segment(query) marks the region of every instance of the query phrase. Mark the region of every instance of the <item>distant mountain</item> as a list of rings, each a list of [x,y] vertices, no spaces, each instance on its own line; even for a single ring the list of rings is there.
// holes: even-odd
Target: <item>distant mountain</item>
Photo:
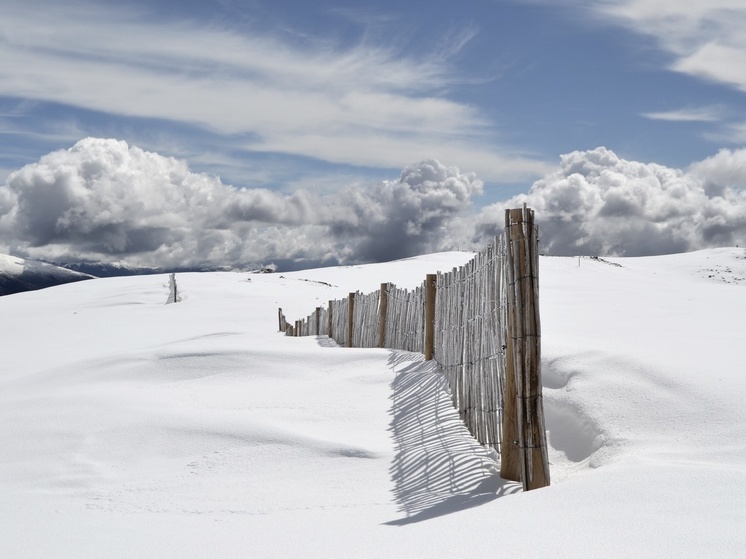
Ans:
[[[196,272],[235,272],[268,273],[276,272],[278,267],[274,264],[263,265],[253,264],[230,266],[202,266],[166,268],[141,267],[117,263],[78,262],[80,263],[62,263],[58,265],[63,268],[99,277],[133,276],[154,274]]]
[[[67,269],[47,263],[24,259],[12,256],[0,254],[0,296],[40,289],[57,285],[95,278],[91,275]]]
[[[76,263],[63,263],[58,265],[65,269],[97,277],[133,276],[166,273],[167,270],[149,267],[141,267],[117,263],[81,262]],[[179,271],[181,270],[168,270],[168,272]]]

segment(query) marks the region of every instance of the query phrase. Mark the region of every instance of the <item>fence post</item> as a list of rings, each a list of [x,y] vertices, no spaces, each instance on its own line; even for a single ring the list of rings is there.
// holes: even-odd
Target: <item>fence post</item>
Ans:
[[[521,481],[521,458],[518,443],[518,429],[516,404],[517,398],[513,344],[514,328],[510,301],[512,296],[509,285],[511,274],[506,272],[507,294],[507,302],[508,310],[506,314],[507,322],[505,329],[506,333],[505,364],[505,377],[503,401],[502,446],[500,459],[501,465],[500,476],[504,479],[514,481]],[[506,260],[503,264],[507,272],[510,265],[510,257],[506,253]],[[510,246],[509,240],[506,247]]]
[[[508,345],[506,379],[506,401],[515,393],[515,414],[521,478],[525,491],[547,486],[550,482],[543,405],[540,366],[540,329],[538,299],[538,241],[535,235],[533,211],[525,208],[506,211],[508,251]],[[508,379],[513,376],[514,391],[508,392]],[[504,438],[507,447],[516,439],[509,435]]]
[[[333,301],[330,300],[328,303],[328,336],[330,339],[334,339],[333,332],[333,316],[332,312],[333,306]]]
[[[437,274],[427,274],[425,284],[425,335],[424,352],[426,361],[432,360],[434,353],[434,341],[436,284]]]
[[[281,332],[284,330],[283,325],[283,313],[281,308],[279,308],[278,311],[279,331]]]
[[[353,337],[354,315],[354,307],[355,293],[349,293],[348,298],[348,347],[351,348],[353,347]]]
[[[321,307],[317,307],[316,310],[315,320],[316,332],[316,336],[320,335],[320,319]]]
[[[387,315],[388,299],[388,283],[382,283],[380,289],[379,318],[379,341],[378,348],[385,348],[385,339]]]

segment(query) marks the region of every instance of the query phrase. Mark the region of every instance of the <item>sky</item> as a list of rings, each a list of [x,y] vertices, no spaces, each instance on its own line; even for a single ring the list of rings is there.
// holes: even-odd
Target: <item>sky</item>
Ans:
[[[64,261],[91,260],[172,266],[177,260],[192,265],[285,261],[291,266],[388,259],[433,250],[472,247],[482,242],[508,204],[531,202],[548,225],[547,251],[570,253],[600,252],[627,255],[688,250],[746,242],[746,149],[746,4],[741,0],[569,0],[560,6],[547,0],[465,0],[461,2],[239,1],[133,1],[123,5],[85,0],[64,3],[3,0],[0,40],[0,250],[20,256]],[[183,182],[214,184],[214,208],[200,208]],[[600,152],[610,153],[604,173],[574,176],[577,168],[593,168]],[[446,170],[416,183],[409,168],[442,168]],[[244,210],[216,219],[221,207],[236,204]],[[162,178],[174,164],[183,170],[182,179]],[[172,197],[184,202],[179,210],[158,206]],[[258,196],[274,206],[247,210]],[[446,183],[449,176],[467,188],[459,193]],[[566,160],[588,159],[589,165],[569,168]],[[584,179],[586,204],[575,205]],[[407,202],[401,203],[391,191],[398,184]],[[150,179],[136,166],[148,159]],[[653,198],[666,209],[650,207]]]

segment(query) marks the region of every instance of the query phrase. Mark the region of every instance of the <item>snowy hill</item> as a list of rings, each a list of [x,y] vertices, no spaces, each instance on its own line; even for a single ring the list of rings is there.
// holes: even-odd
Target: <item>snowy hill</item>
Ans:
[[[553,485],[527,494],[499,477],[494,457],[471,439],[453,411],[442,379],[420,356],[399,351],[337,348],[326,339],[286,337],[276,332],[278,306],[291,318],[305,316],[316,306],[355,290],[372,291],[385,281],[412,288],[428,274],[465,263],[471,254],[447,253],[382,264],[278,274],[199,273],[177,275],[181,303],[167,305],[167,275],[99,279],[0,299],[0,337],[3,341],[0,387],[0,548],[7,557],[608,557],[741,557],[746,546],[746,378],[743,373],[746,260],[742,249],[719,249],[679,255],[601,260],[549,257],[540,260],[544,391]]]
[[[49,264],[0,254],[0,296],[27,291],[40,289],[57,285],[94,278],[91,275],[70,270]]]

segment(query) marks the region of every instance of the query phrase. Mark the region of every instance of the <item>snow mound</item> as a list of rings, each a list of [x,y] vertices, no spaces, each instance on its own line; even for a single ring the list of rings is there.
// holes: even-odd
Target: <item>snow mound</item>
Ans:
[[[464,264],[472,254],[449,253],[374,265],[310,270],[283,274],[177,273],[181,302],[167,306],[168,275],[100,279],[0,299],[0,339],[4,340],[0,387],[0,546],[8,557],[155,557],[489,556],[498,548],[506,555],[652,557],[739,557],[746,545],[746,424],[743,358],[746,291],[741,283],[702,275],[708,269],[730,269],[734,278],[742,275],[743,250],[721,249],[663,257],[610,259],[542,258],[540,266],[544,395],[553,485],[527,494],[500,478],[495,456],[472,440],[458,420],[442,377],[418,355],[389,350],[340,348],[326,338],[288,338],[277,332],[277,307],[290,318],[306,316],[313,308],[357,290],[372,291],[387,281],[414,288],[430,273]]]

